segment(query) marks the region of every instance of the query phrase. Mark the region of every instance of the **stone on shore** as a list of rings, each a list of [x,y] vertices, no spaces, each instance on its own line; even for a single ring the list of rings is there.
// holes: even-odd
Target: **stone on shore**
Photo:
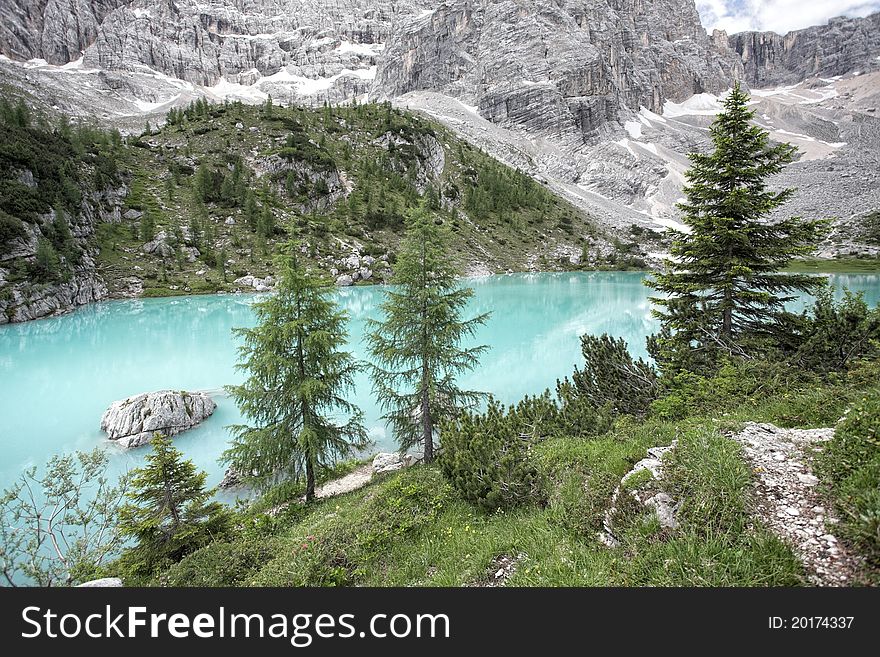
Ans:
[[[416,462],[416,458],[414,455],[395,452],[396,453],[380,453],[375,456],[372,462],[372,466],[374,474],[379,474],[389,472],[393,472],[408,467]]]
[[[107,577],[88,581],[78,585],[77,587],[83,587],[87,588],[96,587],[122,587],[123,583],[120,578],[112,577]]]

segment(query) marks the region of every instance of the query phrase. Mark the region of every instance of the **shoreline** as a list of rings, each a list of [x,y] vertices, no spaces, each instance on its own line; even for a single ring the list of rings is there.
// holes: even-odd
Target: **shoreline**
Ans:
[[[821,275],[857,275],[880,276],[880,258],[811,258],[794,262],[785,269],[783,273],[813,273]],[[120,295],[109,295],[105,298],[78,305],[44,316],[17,322],[7,322],[0,324],[0,328],[61,317],[81,309],[100,303],[115,301],[162,299],[224,295],[263,295],[270,291],[259,292],[255,290],[236,289],[218,290],[166,290],[162,288],[144,288],[144,290],[161,290],[168,293],[154,294],[141,294],[136,296]],[[647,274],[658,270],[654,268],[641,269],[593,267],[589,268],[573,267],[568,269],[528,271],[508,271],[475,276],[461,276],[459,281],[480,280],[498,276],[505,276],[523,274],[607,273],[640,273]],[[327,279],[327,286],[341,289],[363,287],[362,288],[389,285],[383,281],[356,282],[350,286],[336,286],[331,279]]]

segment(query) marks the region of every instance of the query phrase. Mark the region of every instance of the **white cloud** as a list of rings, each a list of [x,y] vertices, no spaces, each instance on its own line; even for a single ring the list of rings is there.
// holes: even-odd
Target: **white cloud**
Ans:
[[[723,29],[730,33],[750,30],[773,31],[783,34],[789,31],[826,23],[830,18],[843,15],[848,16],[865,16],[880,10],[880,0],[695,0],[705,27],[710,30],[714,28]]]

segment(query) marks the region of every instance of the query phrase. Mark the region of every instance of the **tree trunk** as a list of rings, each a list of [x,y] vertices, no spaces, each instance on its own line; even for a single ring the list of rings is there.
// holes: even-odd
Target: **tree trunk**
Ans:
[[[722,314],[722,321],[721,334],[723,339],[729,342],[732,338],[732,314],[733,310],[732,305],[732,281],[728,279],[724,292],[724,304]],[[728,244],[727,255],[727,266],[729,269],[732,265],[733,253],[733,246]],[[728,268],[728,277],[730,278],[730,271]]]
[[[306,496],[306,501],[309,502],[315,499],[315,477],[313,461],[310,454],[306,458],[306,477],[307,481]]]
[[[732,336],[732,308],[728,306],[724,307],[722,317],[722,326],[721,330],[722,336],[725,340],[730,341]]]
[[[433,425],[431,415],[430,417],[429,394],[427,383],[427,362],[423,366],[423,384],[421,404],[421,408],[422,430],[424,446],[424,463],[431,463],[434,457],[433,440]]]
[[[430,413],[429,387],[430,373],[428,360],[426,352],[428,345],[428,310],[426,300],[426,292],[423,292],[423,304],[421,309],[422,331],[422,374],[421,407],[422,431],[424,446],[423,462],[427,464],[431,463],[434,457],[433,440],[433,425]],[[427,276],[426,247],[423,239],[422,248],[422,280],[423,290],[427,290],[428,285]]]

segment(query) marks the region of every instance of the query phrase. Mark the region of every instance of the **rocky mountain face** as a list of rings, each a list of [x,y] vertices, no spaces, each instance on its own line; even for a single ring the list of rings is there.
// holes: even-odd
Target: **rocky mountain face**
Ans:
[[[740,60],[725,44],[711,40],[703,29],[693,3],[687,0],[667,0],[649,3],[638,0],[584,0],[550,3],[533,0],[507,0],[480,2],[448,0],[429,12],[403,23],[392,35],[379,66],[373,92],[378,97],[396,97],[412,91],[427,90],[450,95],[478,107],[480,115],[499,125],[520,127],[533,134],[580,142],[596,140],[606,123],[619,123],[626,109],[637,111],[641,106],[658,113],[666,100],[681,101],[700,92],[718,93],[730,87],[732,80],[742,75]]]
[[[283,98],[299,92],[322,92],[320,97],[341,100],[364,94],[368,90],[376,62],[395,25],[402,16],[412,15],[430,5],[432,0],[412,0],[367,2],[363,0],[327,0],[316,2],[297,0],[216,0],[206,3],[193,0],[138,1],[109,15],[84,59],[84,66],[110,70],[140,71],[145,67],[174,78],[207,87],[223,84],[258,85],[261,92]]]
[[[26,60],[37,58],[45,59],[49,64],[65,64],[80,57],[82,52],[96,40],[102,21],[113,11],[128,4],[132,0],[17,0],[0,4],[0,53],[13,59]]]
[[[54,217],[52,213],[42,216],[35,224],[25,223],[25,235],[7,244],[0,254],[0,324],[26,321],[49,316],[107,298],[109,289],[96,269],[97,252],[94,247],[92,238],[99,222],[120,222],[121,207],[127,191],[125,187],[104,189],[87,195],[83,200],[81,211],[77,217],[66,217],[76,247],[81,253],[76,263],[71,265],[69,275],[60,280],[41,283],[14,276],[16,269],[35,260],[41,242],[48,239],[51,233]]]
[[[795,84],[812,77],[829,77],[839,76],[858,70],[864,71],[876,68],[880,51],[880,12],[864,18],[852,18],[840,17],[831,19],[827,25],[816,26],[791,32],[783,36],[773,32],[746,32],[729,36],[729,45],[741,57],[748,83],[755,87]]]
[[[860,217],[880,206],[880,13],[861,19],[840,18],[783,36],[771,33],[706,34],[692,0],[189,0],[25,0],[0,9],[0,70],[4,83],[67,115],[92,118],[127,132],[141,132],[145,122],[162,123],[168,110],[201,98],[263,103],[271,96],[275,103],[304,105],[385,99],[429,115],[503,162],[523,170],[605,226],[624,234],[678,226],[675,205],[680,198],[688,152],[709,148],[707,127],[720,108],[719,98],[739,78],[752,88],[756,120],[776,140],[794,143],[801,157],[775,181],[801,190],[781,212],[839,219],[835,240],[823,249],[824,255],[869,251],[852,236]]]

